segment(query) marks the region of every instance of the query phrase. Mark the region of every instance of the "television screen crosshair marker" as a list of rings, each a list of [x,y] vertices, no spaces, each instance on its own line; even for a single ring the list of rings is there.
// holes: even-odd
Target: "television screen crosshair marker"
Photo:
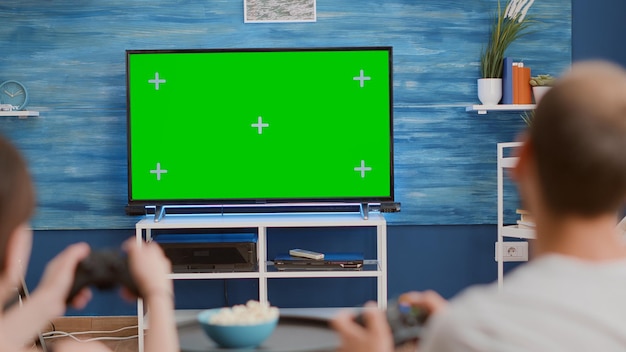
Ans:
[[[155,174],[158,176],[156,177],[157,181],[160,181],[161,179],[161,174],[167,173],[169,171],[167,170],[161,169],[161,164],[157,162],[156,169],[150,171],[151,174]]]
[[[353,80],[357,80],[360,81],[360,88],[363,88],[364,86],[364,81],[369,80],[367,81],[371,80],[371,77],[367,76],[364,76],[364,71],[362,68],[360,71],[360,76],[357,76],[353,77]]]
[[[262,134],[263,132],[263,128],[268,127],[269,127],[269,124],[267,123],[263,123],[262,117],[260,115],[258,118],[258,122],[254,124],[251,124],[251,127],[256,127],[258,130],[258,134]]]
[[[160,79],[159,77],[159,73],[157,72],[155,72],[155,78],[153,79],[148,80],[148,83],[156,85],[154,86],[155,90],[159,90],[159,88],[160,84],[165,83],[166,83],[166,80],[164,79]]]
[[[361,175],[361,178],[365,178],[365,172],[367,171],[371,171],[372,169],[372,167],[367,167],[365,166],[365,162],[366,161],[362,160],[361,161],[360,167],[356,167],[355,166],[354,171],[360,171]]]

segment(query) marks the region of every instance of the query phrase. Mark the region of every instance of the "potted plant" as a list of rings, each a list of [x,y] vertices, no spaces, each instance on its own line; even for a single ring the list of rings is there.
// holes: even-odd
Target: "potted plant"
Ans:
[[[538,104],[543,95],[550,89],[555,80],[555,78],[549,74],[543,74],[535,76],[530,79],[529,83],[532,87],[535,104]]]
[[[502,78],[503,60],[505,52],[512,42],[524,35],[531,22],[526,15],[535,0],[507,0],[506,5],[503,9],[499,0],[497,1],[497,10],[491,25],[491,31],[487,46],[483,48],[480,58],[480,65],[481,77],[478,81],[478,93],[479,99],[484,105],[498,104],[502,95]]]

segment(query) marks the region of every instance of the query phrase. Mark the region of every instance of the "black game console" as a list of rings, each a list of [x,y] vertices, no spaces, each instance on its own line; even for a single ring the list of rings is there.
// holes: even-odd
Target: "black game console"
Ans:
[[[75,273],[74,281],[67,298],[67,303],[71,302],[78,292],[88,286],[93,286],[102,290],[112,289],[118,286],[123,286],[136,296],[141,297],[139,290],[134,281],[130,272],[126,255],[121,252],[113,250],[100,250],[98,251],[93,251],[77,265]]]
[[[154,241],[160,245],[172,264],[173,273],[231,272],[255,271],[257,267],[257,253],[256,246],[257,234],[228,233],[230,234],[161,234],[154,237]]]

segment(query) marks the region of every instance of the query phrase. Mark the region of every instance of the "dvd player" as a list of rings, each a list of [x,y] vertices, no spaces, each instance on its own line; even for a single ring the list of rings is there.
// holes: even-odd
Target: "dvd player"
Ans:
[[[255,271],[257,267],[257,253],[256,249],[257,233],[230,233],[228,234],[163,234],[157,235],[152,239],[160,245],[164,252],[171,262],[173,273],[223,272],[244,271]]]

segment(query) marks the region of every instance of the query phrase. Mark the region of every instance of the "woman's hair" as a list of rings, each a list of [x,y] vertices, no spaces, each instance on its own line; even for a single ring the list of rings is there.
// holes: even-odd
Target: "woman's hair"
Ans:
[[[0,273],[3,272],[6,266],[6,258],[7,244],[10,237],[16,228],[28,221],[34,212],[35,206],[35,196],[34,187],[25,161],[18,150],[6,139],[0,136]]]

